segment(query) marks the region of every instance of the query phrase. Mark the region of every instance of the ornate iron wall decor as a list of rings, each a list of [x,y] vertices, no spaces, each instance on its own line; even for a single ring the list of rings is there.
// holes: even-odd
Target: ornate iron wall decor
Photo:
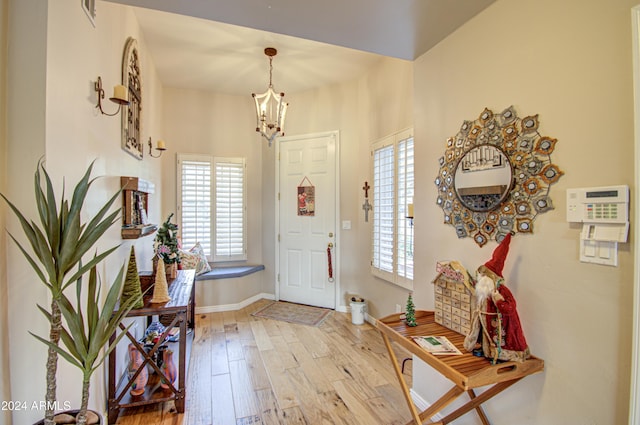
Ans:
[[[471,236],[481,248],[490,238],[500,242],[507,233],[532,233],[534,217],[554,208],[549,194],[550,186],[564,174],[550,159],[558,139],[540,135],[538,114],[519,118],[513,106],[497,114],[486,108],[475,121],[464,121],[458,133],[447,140],[445,155],[439,159],[440,167],[435,183],[438,188],[437,204],[444,210],[444,223],[454,227],[459,238]],[[461,173],[500,172],[502,182],[487,184],[485,177],[478,174],[469,176]],[[478,182],[478,186],[460,188],[463,180]],[[505,158],[509,164],[499,165]]]
[[[128,90],[129,106],[123,106],[122,115],[122,149],[140,160],[143,158],[143,144],[141,138],[141,104],[142,98],[141,75],[137,45],[137,41],[129,36],[126,42],[123,55],[122,70],[122,83]]]

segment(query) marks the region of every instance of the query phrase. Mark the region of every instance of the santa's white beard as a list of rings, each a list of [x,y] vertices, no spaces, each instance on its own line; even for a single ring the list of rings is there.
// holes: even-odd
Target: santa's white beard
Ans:
[[[495,285],[493,280],[486,276],[482,276],[477,282],[475,286],[476,296],[477,301],[479,305],[483,305],[484,301],[488,298],[495,289]]]

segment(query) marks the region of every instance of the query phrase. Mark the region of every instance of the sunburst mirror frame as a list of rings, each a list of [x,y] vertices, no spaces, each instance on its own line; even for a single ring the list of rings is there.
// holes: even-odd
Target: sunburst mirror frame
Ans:
[[[458,238],[472,237],[481,248],[491,238],[500,243],[507,233],[533,233],[533,222],[537,215],[553,209],[552,201],[549,195],[550,188],[564,173],[551,161],[551,153],[554,151],[557,139],[541,135],[538,130],[539,125],[538,114],[519,118],[514,107],[511,106],[497,115],[486,107],[475,121],[464,121],[458,133],[453,137],[447,138],[445,155],[439,159],[440,167],[435,183],[438,188],[437,204],[444,210],[444,223],[454,227]],[[491,211],[472,211],[459,200],[455,188],[455,176],[458,165],[467,152],[480,145],[495,146],[503,152],[509,161],[513,171],[509,194]]]

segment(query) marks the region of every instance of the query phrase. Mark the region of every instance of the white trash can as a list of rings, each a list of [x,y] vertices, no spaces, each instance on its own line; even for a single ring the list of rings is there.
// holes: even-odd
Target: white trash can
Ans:
[[[365,319],[366,307],[366,303],[364,299],[360,298],[352,297],[350,304],[352,320],[352,324],[356,325],[360,325],[364,324]]]

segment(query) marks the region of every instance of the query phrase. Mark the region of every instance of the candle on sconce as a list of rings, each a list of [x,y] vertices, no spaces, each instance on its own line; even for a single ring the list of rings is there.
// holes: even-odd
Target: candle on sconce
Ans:
[[[408,217],[413,218],[414,216],[414,206],[411,202],[409,205],[408,203]]]
[[[162,140],[158,140],[156,149],[159,150],[166,150],[166,146],[164,141]]]
[[[125,86],[121,85],[115,85],[114,88],[113,94],[113,98],[119,100],[123,102],[128,102],[127,88]]]

